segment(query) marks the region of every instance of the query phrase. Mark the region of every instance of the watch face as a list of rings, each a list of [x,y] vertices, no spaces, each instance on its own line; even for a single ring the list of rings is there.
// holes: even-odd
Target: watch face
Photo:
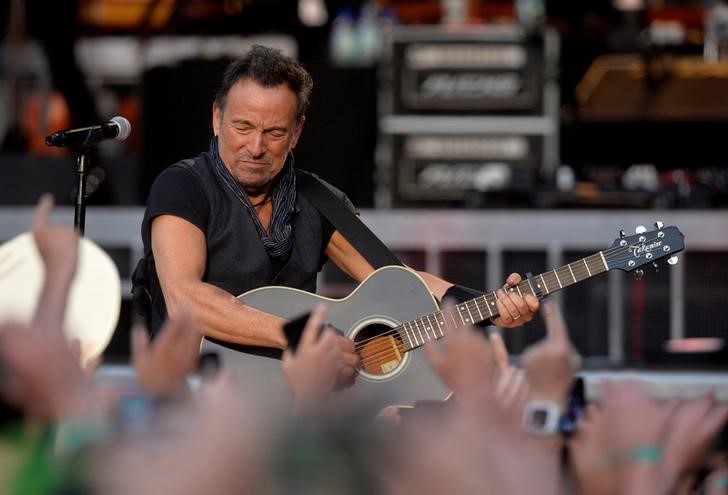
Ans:
[[[528,402],[525,408],[523,416],[523,426],[524,430],[530,433],[538,435],[551,435],[557,433],[559,424],[560,412],[558,405],[554,401],[533,400]]]
[[[548,416],[548,412],[542,409],[534,410],[531,416],[530,422],[533,427],[541,429],[547,424]]]

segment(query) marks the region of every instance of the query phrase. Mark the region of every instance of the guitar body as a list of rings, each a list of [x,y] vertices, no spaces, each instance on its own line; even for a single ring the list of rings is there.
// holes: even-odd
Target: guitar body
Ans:
[[[389,404],[410,404],[420,400],[443,400],[449,392],[431,367],[422,351],[398,353],[390,343],[394,337],[387,335],[390,329],[402,323],[438,310],[438,305],[425,283],[416,273],[401,267],[391,266],[376,270],[347,297],[342,299],[330,299],[303,291],[279,286],[265,287],[242,294],[238,297],[243,303],[289,320],[311,311],[320,303],[326,303],[329,309],[326,322],[340,330],[349,338],[364,345],[360,355],[364,364],[353,387],[334,396],[335,401],[353,401],[360,410],[373,413]],[[280,360],[236,351],[206,340],[202,352],[214,351],[221,354],[224,365],[232,370],[245,387],[251,387],[263,394],[287,394],[288,390],[282,372]],[[377,359],[388,353],[381,350],[392,350],[388,359]],[[375,347],[367,351],[366,343]]]

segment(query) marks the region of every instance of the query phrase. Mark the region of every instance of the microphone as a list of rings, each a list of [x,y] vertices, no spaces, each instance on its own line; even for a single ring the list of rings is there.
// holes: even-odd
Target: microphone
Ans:
[[[92,146],[103,140],[111,139],[121,141],[125,140],[129,135],[132,127],[126,118],[119,116],[115,116],[108,122],[102,124],[80,128],[62,130],[47,136],[45,141],[47,146],[66,147],[83,148]]]

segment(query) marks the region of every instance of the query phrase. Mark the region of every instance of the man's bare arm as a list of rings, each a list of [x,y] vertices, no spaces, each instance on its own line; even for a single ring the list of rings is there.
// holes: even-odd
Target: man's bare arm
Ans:
[[[286,347],[286,340],[282,330],[283,319],[243,304],[233,295],[215,286],[201,281],[205,270],[207,253],[204,233],[197,227],[184,219],[170,215],[161,215],[154,219],[151,226],[152,238],[152,245],[157,273],[170,317],[177,315],[181,307],[186,306],[192,307],[202,331],[206,336],[229,342],[278,348],[282,349]]]

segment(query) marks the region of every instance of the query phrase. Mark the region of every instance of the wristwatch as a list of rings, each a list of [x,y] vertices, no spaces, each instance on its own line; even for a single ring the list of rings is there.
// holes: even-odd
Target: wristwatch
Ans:
[[[560,406],[553,401],[547,400],[530,400],[526,405],[523,413],[522,424],[525,431],[531,434],[542,436],[549,436],[557,434],[561,432],[561,420],[562,416]]]

